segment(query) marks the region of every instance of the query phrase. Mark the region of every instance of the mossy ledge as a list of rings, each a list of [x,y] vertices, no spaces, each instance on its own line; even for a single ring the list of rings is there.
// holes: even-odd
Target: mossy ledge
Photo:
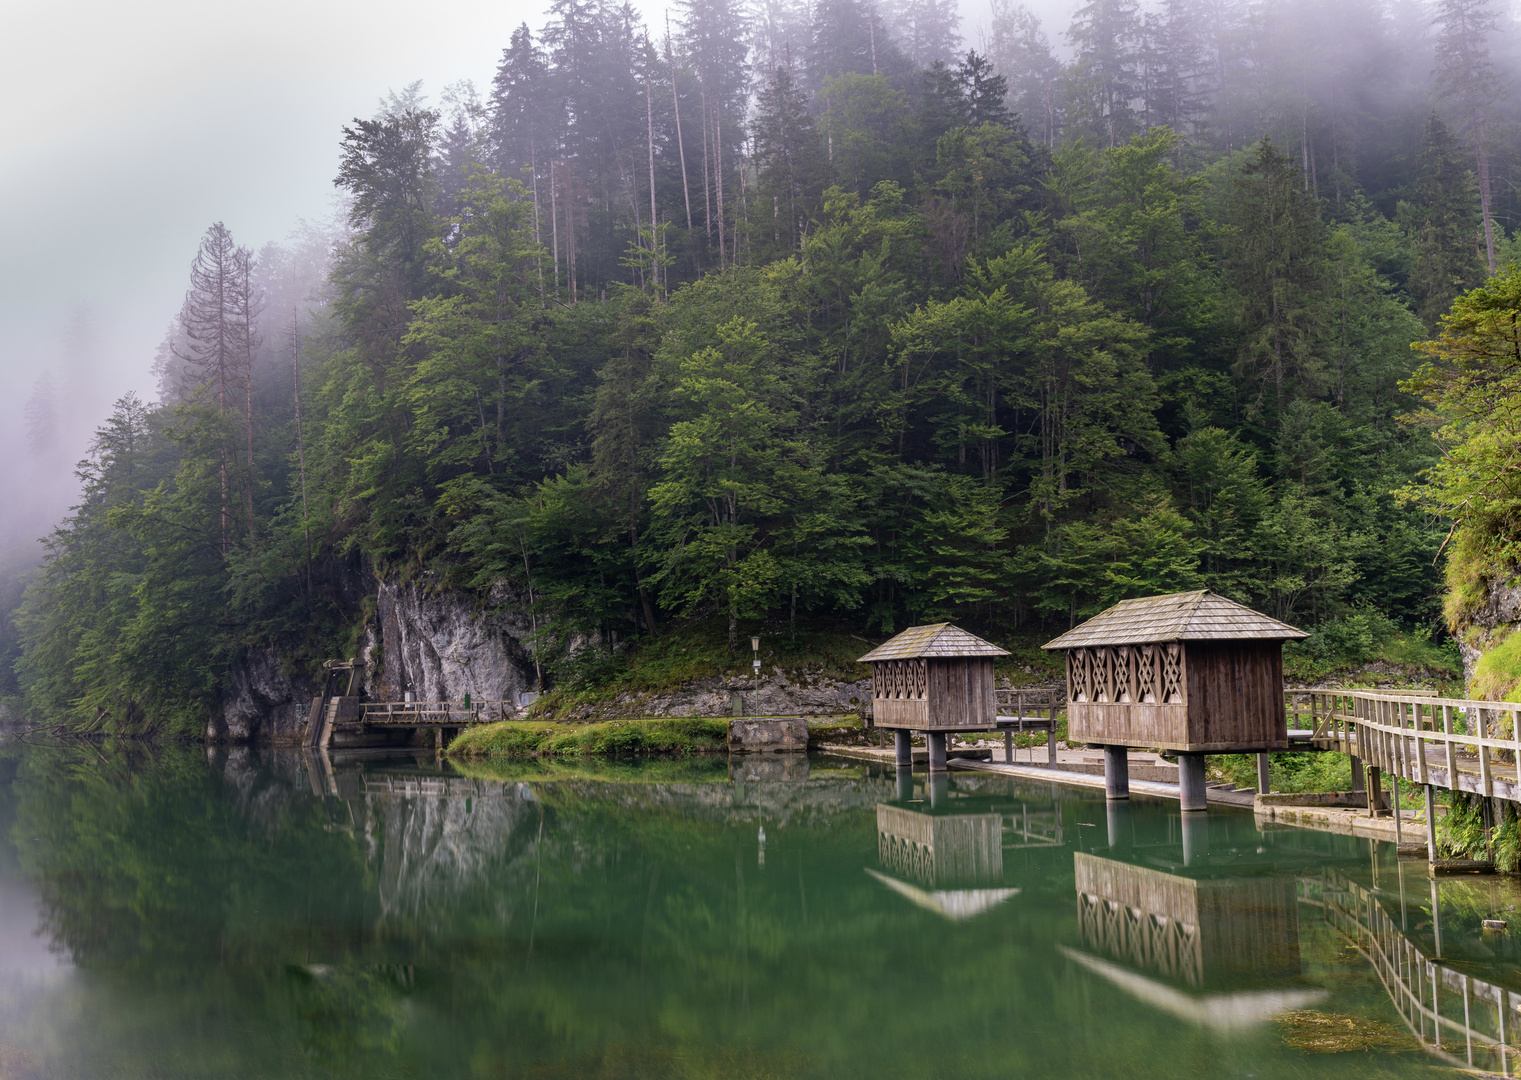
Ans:
[[[519,759],[568,756],[681,755],[720,753],[727,750],[728,725],[727,718],[653,718],[649,719],[622,719],[591,723],[570,723],[535,721],[505,721],[466,729],[452,741],[446,753],[453,758],[507,757]]]

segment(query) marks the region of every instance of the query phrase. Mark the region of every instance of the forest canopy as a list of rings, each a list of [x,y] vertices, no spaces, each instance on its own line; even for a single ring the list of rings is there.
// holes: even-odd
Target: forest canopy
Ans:
[[[414,84],[341,129],[336,180],[345,221],[253,253],[215,223],[194,258],[185,303],[159,354],[159,398],[123,397],[80,466],[82,502],[47,540],[47,559],[16,616],[21,656],[3,677],[39,716],[105,730],[199,730],[240,654],[266,646],[298,666],[353,650],[377,577],[476,592],[482,603],[531,607],[549,680],[583,678],[587,662],[690,618],[722,619],[732,644],[745,624],[837,626],[880,637],[912,623],[949,619],[989,633],[1064,627],[1125,596],[1204,587],[1311,628],[1369,616],[1425,635],[1441,625],[1440,555],[1451,521],[1394,492],[1420,485],[1439,457],[1432,424],[1405,422],[1419,404],[1403,387],[1453,303],[1512,263],[1517,218],[1511,37],[1493,0],[1439,0],[1430,19],[1411,4],[1306,0],[1092,0],[1076,9],[1061,58],[1030,11],[1004,0],[972,49],[945,0],[680,0],[670,26],[646,27],[632,7],[603,0],[556,0],[540,30],[515,30],[489,89],[452,85],[434,103]]]

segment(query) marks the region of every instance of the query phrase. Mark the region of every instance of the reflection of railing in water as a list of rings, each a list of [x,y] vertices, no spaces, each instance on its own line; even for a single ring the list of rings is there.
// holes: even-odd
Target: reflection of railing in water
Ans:
[[[1300,902],[1321,908],[1327,923],[1353,944],[1370,961],[1399,1013],[1426,1050],[1460,1066],[1483,1069],[1507,1077],[1516,1076],[1521,1052],[1509,1043],[1521,1022],[1521,995],[1449,967],[1427,957],[1408,940],[1385,911],[1373,891],[1332,873],[1320,878],[1300,879]],[[1443,1008],[1454,1010],[1461,1006],[1461,1019],[1443,1014]]]

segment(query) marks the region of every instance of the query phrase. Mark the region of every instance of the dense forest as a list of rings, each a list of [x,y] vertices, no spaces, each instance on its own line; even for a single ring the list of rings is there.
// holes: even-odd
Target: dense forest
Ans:
[[[991,23],[968,41],[948,0],[681,0],[667,26],[606,0],[556,0],[542,29],[514,32],[487,93],[459,83],[432,101],[414,84],[342,129],[337,176],[347,220],[253,252],[213,224],[193,259],[184,306],[160,349],[158,398],[123,397],[80,466],[81,503],[47,540],[47,558],[18,610],[5,691],[39,716],[107,730],[198,730],[243,649],[270,645],[296,667],[351,649],[378,575],[531,608],[547,681],[591,680],[630,643],[697,618],[725,621],[731,642],[748,627],[842,627],[878,637],[912,623],[949,618],[991,634],[1065,626],[1122,597],[1204,586],[1306,627],[1395,627],[1440,634],[1447,518],[1423,486],[1440,456],[1440,419],[1417,411],[1436,383],[1408,381],[1456,298],[1506,274],[1521,224],[1513,27],[1494,0],[1325,4],[1315,0],[1090,0],[1053,40],[1026,8],[995,0]]]

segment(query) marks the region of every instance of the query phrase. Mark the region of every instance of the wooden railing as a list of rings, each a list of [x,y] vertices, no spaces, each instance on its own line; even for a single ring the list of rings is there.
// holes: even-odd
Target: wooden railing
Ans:
[[[999,717],[1029,720],[1054,721],[1058,713],[1066,707],[1066,694],[1064,689],[1039,688],[1035,689],[995,689],[995,700]]]
[[[1496,798],[1521,799],[1521,742],[1517,738],[1521,704],[1442,698],[1420,691],[1315,690],[1286,691],[1285,704],[1289,729],[1311,732],[1309,739],[1318,748],[1356,755],[1369,765],[1414,784],[1431,784]]]
[[[471,701],[467,704],[463,701],[419,702],[379,702],[363,703],[361,719],[365,724],[390,724],[400,726],[426,726],[459,727],[493,722],[509,718],[515,710],[512,702],[504,700]]]

